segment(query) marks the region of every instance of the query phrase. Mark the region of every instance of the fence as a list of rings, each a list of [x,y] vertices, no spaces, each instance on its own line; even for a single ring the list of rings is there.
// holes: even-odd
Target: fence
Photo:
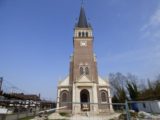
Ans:
[[[57,103],[57,107],[59,104],[59,107],[66,106],[66,108],[65,109],[61,109],[56,111],[59,115],[64,116],[61,118],[75,120],[80,120],[84,119],[89,120],[87,119],[100,120],[160,120],[160,101],[127,101],[127,99],[125,103],[103,103],[71,103],[67,102],[63,103]],[[48,117],[51,119],[56,116],[53,115]],[[59,118],[58,116],[57,118]]]
[[[47,114],[49,120],[50,119],[62,119],[81,120],[89,120],[87,119],[94,120],[133,120],[137,119],[144,120],[160,120],[160,101],[127,101],[124,103],[108,103],[104,102],[100,103],[78,103],[68,102],[54,103],[57,105],[56,108],[41,109],[32,109],[32,112],[28,107],[27,111],[24,111],[21,109],[18,109],[18,111],[14,111],[14,113],[10,114],[6,114],[0,115],[0,120],[18,120],[18,119],[30,116],[37,116],[42,117]],[[37,105],[37,107],[40,107],[38,104]],[[1,104],[2,100],[1,102],[0,100],[0,106]],[[18,104],[19,108],[21,108],[22,106],[20,107]]]
[[[18,120],[23,118],[28,117],[34,116],[34,114],[29,112],[24,112],[22,113],[7,114],[1,114],[0,116],[0,120]]]
[[[1,114],[0,115],[0,120],[18,120],[22,118],[29,117],[37,115],[39,111],[33,110],[32,111],[28,110],[24,111],[20,111],[18,110],[17,112],[13,112],[9,114],[3,114],[5,113]],[[0,109],[2,109],[1,107]]]
[[[61,103],[57,103],[58,110],[55,111],[57,112],[48,116],[49,119],[63,119],[80,120],[84,120],[82,119],[89,120],[87,119],[94,120],[114,120],[114,119],[118,120],[122,119],[123,120],[127,119],[129,120],[130,117],[129,112],[126,111],[130,110],[128,108],[128,104],[126,103],[113,103],[111,104],[106,102],[98,103],[92,103],[80,102],[82,103],[76,102],[59,102]],[[60,108],[65,106],[65,108],[61,109]],[[121,115],[122,114],[124,115]]]
[[[27,100],[0,100],[0,120],[18,120],[22,118],[34,116],[38,115],[39,111],[44,110],[50,109],[54,106],[50,104],[50,102],[39,101]]]
[[[130,112],[132,116],[130,118],[134,116],[135,117],[140,119],[141,120],[160,120],[160,101],[156,100],[154,101],[128,101],[128,107],[129,105]],[[135,111],[134,113],[132,112]]]

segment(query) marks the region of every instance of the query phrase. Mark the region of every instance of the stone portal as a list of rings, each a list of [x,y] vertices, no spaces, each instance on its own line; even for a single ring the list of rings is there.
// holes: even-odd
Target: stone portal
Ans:
[[[89,91],[87,89],[83,89],[82,91],[81,89],[80,96],[81,101],[80,99],[81,103],[81,110],[84,111],[89,111],[90,109],[90,98]]]

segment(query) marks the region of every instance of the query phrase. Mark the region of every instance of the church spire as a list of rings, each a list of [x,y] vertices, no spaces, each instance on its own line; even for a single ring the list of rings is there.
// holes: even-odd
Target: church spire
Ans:
[[[77,26],[78,27],[83,28],[85,28],[89,27],[85,13],[83,5],[83,4],[82,2],[80,13],[79,20]]]

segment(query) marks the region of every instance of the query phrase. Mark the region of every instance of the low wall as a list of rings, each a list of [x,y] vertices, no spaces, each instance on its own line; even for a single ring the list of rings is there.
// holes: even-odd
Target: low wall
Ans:
[[[30,113],[26,112],[24,113],[10,114],[1,114],[0,116],[0,120],[16,120],[27,117],[32,116],[36,115],[34,114],[36,113]]]

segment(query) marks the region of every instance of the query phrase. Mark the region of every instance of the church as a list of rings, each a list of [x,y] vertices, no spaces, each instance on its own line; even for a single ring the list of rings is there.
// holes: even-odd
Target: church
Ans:
[[[103,79],[98,75],[97,64],[96,56],[93,50],[93,44],[94,40],[93,31],[92,27],[90,23],[88,23],[85,13],[84,7],[82,6],[81,5],[80,13],[78,21],[75,25],[73,37],[73,45],[74,49],[73,54],[70,58],[70,62],[69,75],[63,80],[59,81],[58,85],[57,94],[57,108],[65,106],[67,111],[71,111],[73,114],[77,114],[82,112],[85,111],[96,112],[94,113],[108,112],[113,110],[111,103],[112,103],[111,99],[111,95],[109,81]]]

